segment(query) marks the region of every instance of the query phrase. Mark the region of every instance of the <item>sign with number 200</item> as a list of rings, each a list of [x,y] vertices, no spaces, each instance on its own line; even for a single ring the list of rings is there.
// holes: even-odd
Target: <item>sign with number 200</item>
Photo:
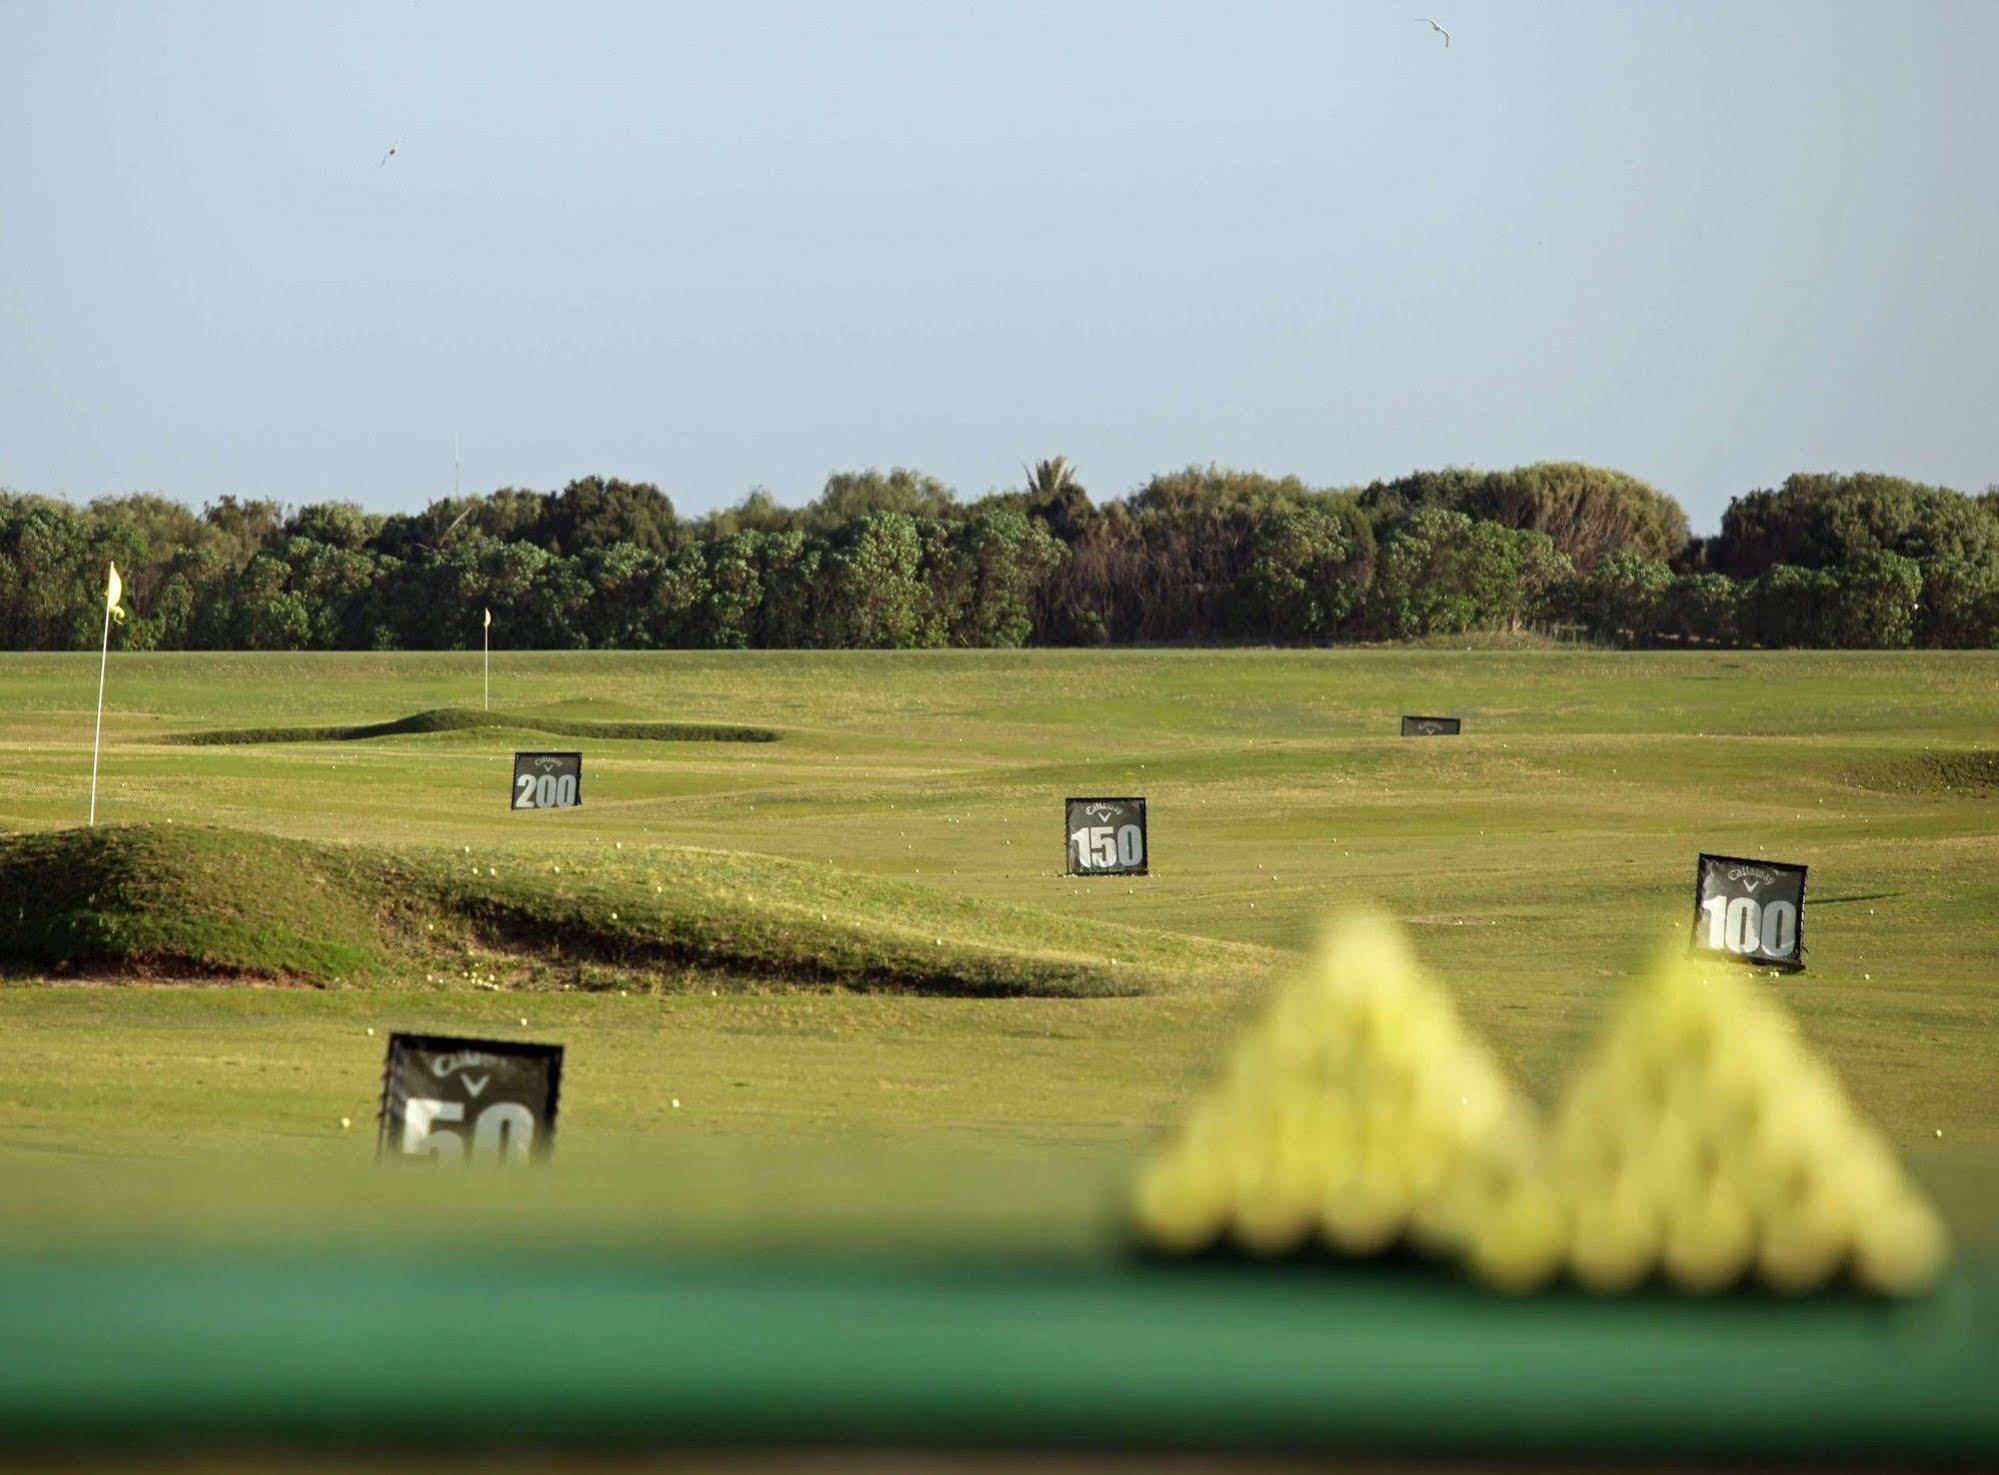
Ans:
[[[581,804],[581,754],[577,752],[557,753],[519,753],[515,755],[511,807],[515,810],[551,809],[577,807]]]

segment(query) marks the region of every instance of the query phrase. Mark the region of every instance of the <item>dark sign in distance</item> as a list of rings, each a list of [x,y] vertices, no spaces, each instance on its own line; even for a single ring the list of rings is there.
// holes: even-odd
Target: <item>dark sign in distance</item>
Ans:
[[[1461,734],[1462,720],[1455,717],[1403,715],[1401,719],[1400,735],[1407,737],[1414,736],[1428,736],[1457,735]]]
[[[515,810],[551,809],[578,807],[582,804],[581,783],[581,752],[550,752],[546,753],[515,753],[511,807]]]
[[[1804,907],[1807,866],[1702,853],[1698,856],[1692,950],[1737,959],[1754,965],[1794,971],[1802,968]]]
[[[378,1156],[426,1158],[451,1162],[504,1163],[546,1157],[553,1144],[563,1059],[562,1045],[394,1033],[388,1042],[378,1123]]]
[[[1065,807],[1065,845],[1068,875],[1123,876],[1148,874],[1149,866],[1146,801],[1143,797],[1117,798],[1068,798]]]

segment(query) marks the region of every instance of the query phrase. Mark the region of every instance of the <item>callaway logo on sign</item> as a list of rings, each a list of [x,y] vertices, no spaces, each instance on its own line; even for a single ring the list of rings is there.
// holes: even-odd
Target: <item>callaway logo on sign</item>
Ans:
[[[581,803],[581,752],[560,752],[556,753],[515,753],[511,807],[517,810],[579,807]]]
[[[1068,875],[1143,875],[1149,872],[1145,798],[1071,798],[1066,801],[1065,828]]]
[[[1460,735],[1461,731],[1461,719],[1455,717],[1421,716],[1404,715],[1401,719],[1401,736],[1414,736]]]
[[[1698,857],[1693,948],[1764,966],[1795,970],[1803,967],[1803,910],[1807,866],[1703,853]]]
[[[433,1158],[455,1162],[510,1162],[546,1155],[552,1145],[563,1056],[562,1046],[396,1033],[389,1039],[379,1120],[378,1155]]]

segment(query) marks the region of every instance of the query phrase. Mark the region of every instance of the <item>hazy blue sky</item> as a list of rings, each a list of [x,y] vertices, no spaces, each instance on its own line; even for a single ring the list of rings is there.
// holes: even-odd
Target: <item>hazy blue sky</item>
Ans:
[[[408,507],[450,490],[453,428],[462,433],[465,487],[550,486],[591,471],[659,481],[686,511],[734,500],[755,483],[803,501],[831,468],[907,462],[974,494],[1012,481],[1027,458],[1067,452],[1097,494],[1123,493],[1152,470],[1212,460],[1340,484],[1425,466],[1575,457],[1621,466],[1678,495],[1705,528],[1731,495],[1800,468],[1887,469],[1976,490],[1999,477],[1999,4],[1224,3],[1220,0],[733,0],[709,4],[98,5],[0,2],[0,484],[72,495],[154,488],[196,503],[224,492]],[[1435,12],[1455,37],[1448,51],[1416,14]]]

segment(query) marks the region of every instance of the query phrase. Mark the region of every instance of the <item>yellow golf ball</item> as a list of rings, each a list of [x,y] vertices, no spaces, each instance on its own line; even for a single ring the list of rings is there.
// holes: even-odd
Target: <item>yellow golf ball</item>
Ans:
[[[1696,1293],[1709,1293],[1735,1284],[1746,1272],[1757,1250],[1755,1227],[1746,1207],[1730,1185],[1717,1182],[1687,1198],[1669,1217],[1663,1255],[1666,1271],[1676,1285]]]
[[[1895,1296],[1917,1295],[1931,1287],[1941,1275],[1949,1257],[1948,1237],[1937,1215],[1911,1192],[1907,1192],[1861,1227],[1855,1238],[1855,1273],[1862,1284],[1878,1293]]]
[[[1539,1182],[1527,1181],[1510,1188],[1493,1205],[1483,1221],[1470,1232],[1469,1262],[1473,1272],[1488,1286],[1507,1293],[1525,1293],[1548,1284],[1561,1269],[1567,1237],[1566,1227],[1558,1200]]]
[[[1662,1247],[1663,1229],[1659,1214],[1640,1187],[1629,1179],[1619,1178],[1587,1187],[1574,1202],[1570,1228],[1569,1265],[1580,1284],[1602,1295],[1627,1291],[1643,1281],[1657,1266]]]

